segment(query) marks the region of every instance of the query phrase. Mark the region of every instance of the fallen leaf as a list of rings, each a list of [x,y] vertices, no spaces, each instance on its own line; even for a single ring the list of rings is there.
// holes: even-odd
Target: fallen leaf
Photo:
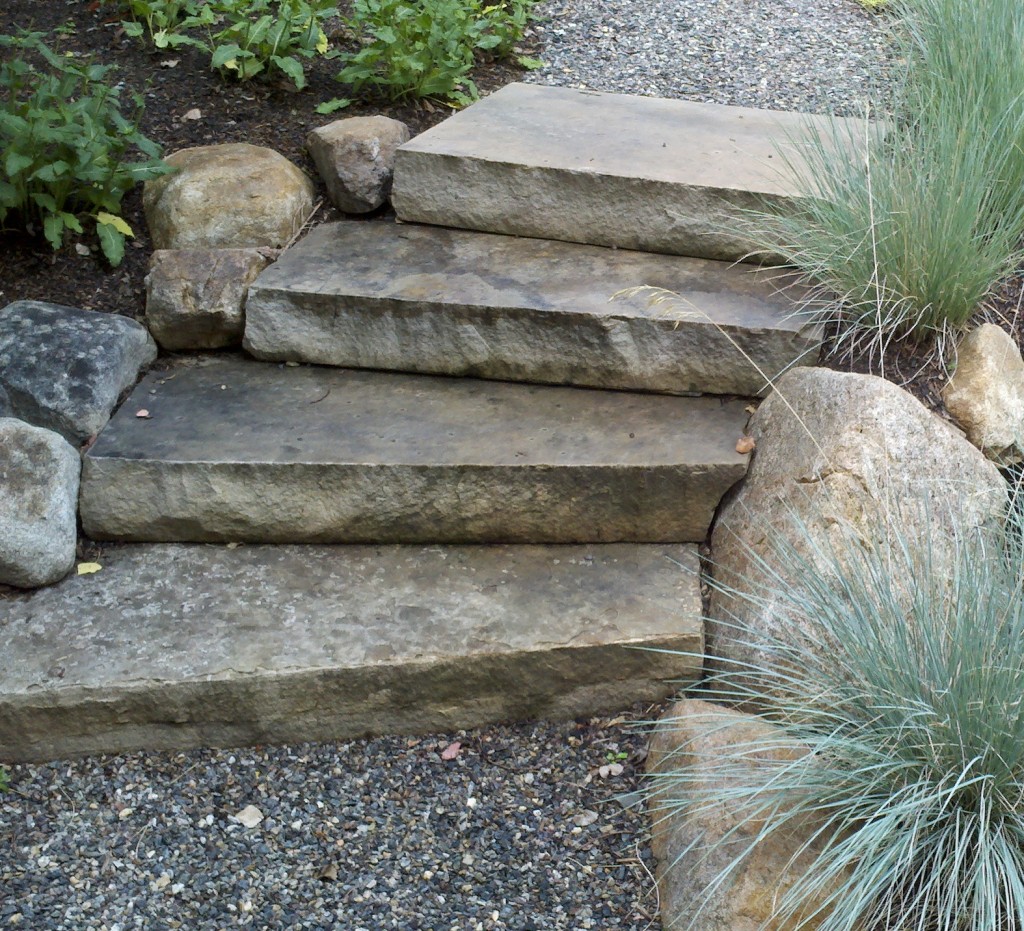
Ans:
[[[338,875],[338,866],[334,863],[329,863],[317,873],[316,879],[323,881],[333,881],[337,879]]]
[[[457,758],[461,749],[461,742],[455,741],[448,745],[441,753],[441,760],[450,761]]]
[[[572,820],[575,825],[579,827],[586,827],[596,822],[598,818],[598,813],[592,810],[586,809],[574,816]]]
[[[172,59],[170,60],[166,60],[160,63],[160,67],[167,68],[175,68],[179,64],[180,60],[178,59]]]
[[[758,407],[754,404],[749,404],[744,409],[746,413],[752,414],[756,413]]]
[[[740,454],[749,454],[755,449],[755,441],[752,437],[746,436],[741,436],[737,442],[735,448],[736,452]]]
[[[255,806],[249,805],[230,818],[240,823],[247,828],[252,828],[258,825],[264,818],[263,813]]]
[[[84,562],[77,565],[77,575],[86,575],[95,573],[101,570],[102,566],[98,563],[94,562]]]
[[[81,243],[77,243],[75,246],[75,250],[78,255],[83,256],[87,256],[91,255],[89,247]]]
[[[142,419],[151,419],[151,413],[146,409],[141,409],[136,412],[136,417]]]
[[[200,108],[193,108],[186,112],[181,118],[181,122],[190,121],[196,121],[202,119],[202,114]]]
[[[155,891],[161,891],[169,885],[171,881],[171,876],[165,872],[157,879],[151,883],[151,888]]]
[[[603,778],[615,777],[621,775],[624,770],[622,763],[608,763],[600,766],[598,770],[599,775]]]

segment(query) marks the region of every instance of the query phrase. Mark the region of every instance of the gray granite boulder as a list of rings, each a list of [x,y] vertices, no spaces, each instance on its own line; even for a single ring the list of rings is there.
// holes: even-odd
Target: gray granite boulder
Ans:
[[[992,324],[984,324],[967,335],[958,348],[956,369],[942,394],[943,401],[952,417],[965,431],[969,440],[997,464],[1005,466],[1020,463],[1024,458],[1024,360],[1014,339],[1001,328]]]
[[[75,446],[95,435],[106,423],[122,392],[134,385],[142,369],[156,359],[157,347],[144,326],[117,314],[95,312],[38,301],[17,301],[0,310],[0,417],[14,417],[59,433]]]
[[[158,250],[153,254],[146,280],[146,323],[159,345],[168,350],[213,349],[241,345],[244,327],[244,307],[249,285],[269,263],[269,258],[258,249],[191,250]]]
[[[61,437],[51,431],[32,426],[14,418],[0,418],[0,583],[25,588],[51,584],[62,578],[74,565],[77,539],[76,512],[81,464],[79,453]]]
[[[397,149],[411,138],[410,130],[404,123],[384,116],[343,118],[313,131],[307,136],[306,145],[326,186],[332,203],[341,211],[354,214],[370,212],[385,204],[391,189]]]
[[[757,447],[744,481],[721,509],[712,534],[714,576],[720,585],[763,597],[757,604],[723,591],[713,592],[708,627],[708,655],[721,667],[746,662],[762,669],[780,662],[776,644],[796,644],[809,649],[821,635],[809,620],[796,617],[770,593],[797,588],[810,571],[838,581],[836,567],[849,554],[891,552],[895,567],[926,566],[938,578],[949,577],[959,544],[978,529],[997,526],[1005,511],[1008,487],[996,468],[955,429],[898,386],[879,377],[799,367],[785,374],[753,417],[749,429]],[[897,583],[904,573],[892,570]]]
[[[145,183],[143,199],[146,218],[155,249],[199,249],[260,247],[281,248],[300,230],[313,211],[314,188],[310,179],[296,166],[281,154],[269,148],[240,143],[187,148],[173,153],[164,159],[176,171]]]
[[[682,700],[668,708],[651,742],[647,763],[651,794],[652,842],[663,927],[707,931],[786,931],[796,925],[777,910],[783,897],[808,871],[825,846],[820,823],[802,815],[754,844],[765,820],[726,795],[738,786],[757,785],[807,753],[808,747],[787,740],[782,731],[763,719],[698,700]],[[825,912],[803,925],[803,931],[814,931]],[[686,791],[671,775],[686,771]],[[813,902],[808,911],[822,903]]]

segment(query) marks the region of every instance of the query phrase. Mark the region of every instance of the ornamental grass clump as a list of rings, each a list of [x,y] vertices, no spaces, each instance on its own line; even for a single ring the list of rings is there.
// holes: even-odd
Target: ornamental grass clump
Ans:
[[[888,100],[878,101],[871,112],[886,125],[883,133],[864,125],[810,134],[801,144],[801,158],[787,161],[803,188],[818,195],[790,214],[762,213],[752,220],[763,248],[801,269],[825,299],[825,316],[838,324],[839,344],[854,348],[867,340],[883,350],[892,339],[928,343],[963,328],[999,281],[1024,263],[1024,54],[1024,5],[1017,0],[903,0],[894,6],[894,56],[903,71]],[[808,312],[821,317],[821,305],[808,304]]]
[[[844,931],[1018,931],[1024,927],[1024,553],[1017,527],[973,532],[940,545],[953,551],[938,564],[928,539],[907,539],[898,509],[890,518],[891,538],[873,543],[851,528],[839,528],[808,557],[809,529],[796,519],[787,533],[770,532],[768,554],[758,558],[759,589],[730,586],[727,597],[796,620],[792,639],[771,644],[774,661],[742,668],[721,659],[701,694],[760,708],[778,727],[773,738],[735,748],[712,761],[719,778],[710,786],[704,774],[677,767],[652,776],[654,817],[724,806],[741,820],[723,842],[741,848],[714,883],[721,887],[756,843],[792,827],[815,825],[801,851],[814,853],[812,865],[776,903],[775,927]],[[801,744],[810,750],[805,756],[786,752]],[[778,761],[751,767],[751,759]],[[694,903],[694,922],[700,918],[700,903]]]

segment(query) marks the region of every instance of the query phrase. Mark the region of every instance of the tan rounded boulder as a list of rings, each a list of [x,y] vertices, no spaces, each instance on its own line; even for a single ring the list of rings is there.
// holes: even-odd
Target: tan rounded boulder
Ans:
[[[314,188],[311,180],[296,166],[273,149],[241,143],[186,148],[171,154],[165,159],[176,171],[145,183],[144,210],[155,249],[216,249],[262,247],[282,248],[301,228],[313,211]]]

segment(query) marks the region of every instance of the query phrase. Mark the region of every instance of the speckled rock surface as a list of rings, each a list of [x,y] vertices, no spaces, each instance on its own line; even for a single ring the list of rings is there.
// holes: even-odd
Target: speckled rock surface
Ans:
[[[14,417],[61,434],[75,446],[97,433],[107,421],[121,393],[134,384],[143,368],[156,359],[157,347],[144,327],[126,317],[35,301],[17,301],[0,310],[0,416]]]
[[[0,584],[26,588],[50,584],[62,578],[74,564],[77,538],[76,512],[81,464],[78,452],[56,433],[32,426],[14,418],[0,418]]]
[[[957,351],[957,364],[948,384],[942,392],[942,399],[952,417],[965,431],[969,440],[998,465],[1005,466],[1016,464],[1024,460],[1024,361],[1015,340],[1002,327],[986,323],[969,333],[960,344]]]
[[[403,122],[384,116],[343,118],[314,130],[307,136],[306,145],[326,186],[332,203],[343,212],[357,214],[370,212],[385,204],[390,193],[397,148],[410,139],[410,130]]]
[[[312,211],[314,188],[309,178],[284,156],[269,148],[242,143],[230,143],[184,149],[166,156],[165,161],[177,171],[146,182],[144,188],[144,210],[155,249],[201,249],[261,247],[281,248],[300,230]]]
[[[269,263],[269,258],[257,249],[213,249],[209,250],[158,250],[153,254],[146,280],[146,323],[159,345],[168,350],[213,349],[240,345],[244,328],[244,305],[249,285]]]
[[[47,759],[108,750],[222,746],[424,731],[543,716],[566,718],[667,696],[674,687],[666,680],[691,680],[699,674],[702,631],[696,548],[675,544],[650,546],[388,547],[257,546],[240,548],[161,545],[108,548],[99,560],[104,568],[26,597],[0,598],[0,760]]]

